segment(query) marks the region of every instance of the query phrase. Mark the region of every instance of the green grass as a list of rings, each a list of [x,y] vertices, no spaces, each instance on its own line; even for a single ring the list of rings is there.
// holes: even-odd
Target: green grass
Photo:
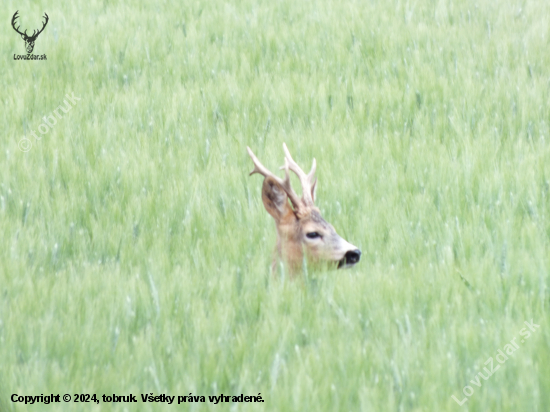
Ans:
[[[0,169],[0,411],[253,410],[288,411],[546,411],[550,402],[550,71],[550,5],[547,1],[517,2],[468,1],[226,2],[83,1],[64,4],[7,0],[2,9],[0,121],[4,131]],[[363,251],[362,260],[353,270],[309,273],[307,280],[280,280],[269,273],[276,228],[261,204],[261,177],[247,175],[253,166],[245,150],[247,144],[272,171],[283,163],[282,142],[286,142],[298,163],[308,169],[314,156],[318,163],[318,206],[340,234]],[[134,395],[150,393],[175,395],[262,394],[263,404],[133,404],[61,404],[27,406],[10,402],[11,394],[30,395],[76,393]],[[541,327],[479,388],[469,382],[532,319]],[[47,55],[47,61],[13,61],[13,54],[24,54],[24,42],[8,24],[18,9],[22,28],[38,28],[44,11],[51,17],[33,52]],[[72,92],[82,99],[37,142],[31,134]],[[475,390],[462,408],[450,397],[462,398],[466,384]],[[33,146],[26,154],[17,145],[26,136]]]

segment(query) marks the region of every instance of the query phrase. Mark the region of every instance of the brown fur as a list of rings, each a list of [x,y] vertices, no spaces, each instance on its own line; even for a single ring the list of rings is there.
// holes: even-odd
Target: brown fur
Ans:
[[[309,265],[328,264],[341,267],[347,253],[351,251],[361,252],[356,247],[350,244],[339,236],[332,225],[325,221],[321,215],[319,209],[313,205],[315,184],[313,177],[316,162],[308,176],[294,163],[285,145],[287,176],[285,181],[272,174],[262,165],[249,149],[249,153],[255,164],[255,168],[252,173],[262,173],[265,177],[262,187],[262,200],[265,208],[275,221],[277,232],[277,241],[272,268],[274,273],[278,262],[281,258],[292,275],[298,273],[302,267],[304,255]],[[293,167],[293,171],[302,174],[301,179],[304,192],[309,193],[309,197],[296,200],[297,196],[291,188],[288,178],[288,169],[290,163]],[[294,209],[289,203],[289,193],[292,202]],[[313,238],[307,237],[308,233],[314,236]],[[352,266],[355,262],[347,266]]]

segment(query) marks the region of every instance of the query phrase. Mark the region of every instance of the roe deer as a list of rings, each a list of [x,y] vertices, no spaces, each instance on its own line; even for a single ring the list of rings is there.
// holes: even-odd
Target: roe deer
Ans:
[[[248,146],[247,150],[254,163],[254,168],[250,175],[258,173],[264,176],[262,191],[262,199],[265,209],[275,220],[277,231],[277,244],[271,272],[275,273],[275,269],[278,259],[282,259],[286,263],[291,274],[295,274],[301,269],[304,257],[308,263],[313,265],[325,263],[341,268],[354,266],[360,259],[361,251],[355,246],[349,243],[338,235],[333,226],[323,219],[318,208],[314,205],[316,182],[314,175],[316,168],[316,162],[314,158],[311,170],[307,175],[292,158],[286,144],[282,143],[285,155],[285,164],[280,168],[285,170],[285,178],[281,179],[265,168]],[[300,198],[292,188],[290,182],[289,169],[299,177],[302,188],[302,198]],[[287,198],[292,204],[293,208],[289,205]]]

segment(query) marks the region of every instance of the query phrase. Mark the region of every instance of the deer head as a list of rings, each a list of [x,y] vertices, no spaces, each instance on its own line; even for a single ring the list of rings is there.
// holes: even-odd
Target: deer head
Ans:
[[[37,32],[33,29],[33,35],[28,37],[26,29],[25,32],[18,31],[21,26],[15,27],[18,11],[13,15],[12,22],[12,26],[17,33],[19,33],[25,42],[26,51],[30,54],[34,48],[34,44],[39,34],[43,31],[47,24],[49,20],[48,14],[44,13],[45,21],[42,28]]]
[[[355,246],[349,243],[337,234],[333,226],[323,219],[318,208],[314,205],[316,182],[314,176],[316,168],[316,162],[314,158],[311,170],[307,175],[298,165],[291,156],[286,144],[282,144],[285,155],[285,164],[280,168],[285,170],[284,180],[270,172],[258,159],[248,146],[247,150],[254,164],[254,168],[250,175],[258,173],[264,176],[262,191],[262,199],[265,209],[275,220],[277,231],[277,244],[272,269],[274,271],[278,259],[282,259],[288,266],[291,273],[297,273],[302,266],[304,256],[309,264],[329,263],[339,268],[354,266],[360,259],[361,251]],[[302,198],[298,196],[291,186],[289,170],[295,173],[299,178],[302,188]],[[292,205],[288,204],[289,199]]]

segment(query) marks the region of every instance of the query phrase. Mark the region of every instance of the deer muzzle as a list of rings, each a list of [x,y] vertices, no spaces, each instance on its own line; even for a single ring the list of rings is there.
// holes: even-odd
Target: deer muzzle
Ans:
[[[343,258],[339,261],[338,265],[338,269],[342,268],[346,268],[354,266],[355,264],[359,262],[361,254],[361,251],[358,249],[357,249],[346,252]]]

